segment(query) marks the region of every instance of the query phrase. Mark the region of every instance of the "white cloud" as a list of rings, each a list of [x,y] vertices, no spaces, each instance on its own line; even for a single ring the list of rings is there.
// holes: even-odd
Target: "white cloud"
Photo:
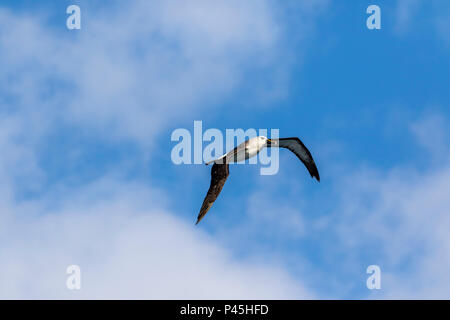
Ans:
[[[222,298],[306,298],[311,296],[302,284],[292,278],[279,266],[270,263],[258,264],[238,260],[228,251],[217,244],[215,240],[193,225],[179,219],[159,205],[165,197],[160,191],[149,189],[143,186],[105,178],[79,190],[52,190],[51,198],[3,207],[0,255],[0,297],[8,299],[15,298],[92,298],[96,299],[113,298],[161,299],[168,298],[178,299],[193,298],[215,299]],[[73,264],[79,265],[81,269],[81,291],[71,291],[66,288],[66,267]],[[55,204],[54,196],[61,198]]]
[[[3,64],[0,76],[0,98],[2,118],[0,129],[0,200],[0,298],[303,298],[313,296],[302,283],[292,278],[280,263],[258,263],[236,258],[214,239],[168,210],[164,204],[165,192],[110,176],[74,189],[62,178],[49,186],[44,184],[48,173],[43,167],[39,152],[46,145],[49,134],[62,128],[67,132],[77,127],[90,139],[129,139],[145,146],[156,140],[148,137],[159,134],[174,121],[180,121],[204,108],[208,108],[235,91],[252,71],[267,72],[268,86],[276,92],[283,83],[272,83],[271,70],[287,69],[290,62],[280,58],[279,47],[286,44],[281,28],[284,17],[271,1],[196,1],[187,7],[184,3],[136,1],[125,6],[118,2],[101,12],[86,2],[82,4],[82,30],[67,31],[63,22],[60,26],[49,23],[38,13],[21,14],[0,8],[0,45]],[[79,264],[82,271],[82,290],[74,293],[66,289],[66,266]],[[23,188],[40,191],[30,199],[22,196]],[[312,10],[305,2],[298,6],[305,11]]]
[[[306,281],[309,288],[326,286],[327,290],[316,292],[317,296],[330,298],[410,298],[441,299],[450,297],[450,277],[447,272],[450,267],[450,199],[447,194],[450,189],[449,143],[448,120],[442,115],[435,112],[422,115],[408,125],[411,135],[411,153],[418,158],[381,169],[358,163],[334,163],[342,169],[331,173],[330,164],[334,159],[321,164],[328,173],[321,183],[309,183],[306,173],[304,178],[294,179],[292,173],[301,178],[303,167],[287,156],[277,176],[262,177],[251,187],[255,190],[249,197],[248,206],[240,218],[240,224],[231,226],[225,222],[226,235],[231,232],[242,233],[244,229],[248,238],[260,235],[258,239],[270,237],[272,248],[278,242],[296,243],[300,247],[314,254],[297,251],[280,259],[296,260],[297,275]],[[380,265],[382,273],[382,292],[372,292],[365,288],[366,268],[372,264]],[[311,189],[308,195],[316,195],[311,199],[304,198],[302,188]],[[404,117],[396,120],[401,122],[401,126],[405,128]],[[326,190],[331,187],[335,190],[331,193]],[[342,170],[343,165],[348,166],[346,170]],[[398,126],[396,122],[388,125]],[[223,221],[227,217],[219,217]]]
[[[381,263],[383,278],[383,298],[449,298],[450,286],[450,278],[447,271],[450,267],[450,238],[448,234],[450,227],[450,199],[447,194],[450,189],[450,168],[448,164],[448,150],[441,145],[448,145],[448,137],[444,131],[449,122],[437,115],[431,115],[411,125],[411,129],[425,149],[418,149],[416,153],[440,150],[446,151],[429,158],[425,169],[417,169],[408,165],[394,167],[385,171],[371,169],[359,169],[353,174],[346,178],[344,183],[339,187],[341,199],[336,211],[330,219],[329,224],[334,226],[341,252],[349,252],[347,266],[356,266],[362,263],[374,264]],[[373,261],[368,261],[367,257],[370,252]],[[428,131],[428,141],[423,135]],[[443,126],[435,126],[436,122]]]
[[[132,139],[143,144],[153,142],[148,137],[177,121],[211,106],[243,85],[248,71],[277,69],[280,62],[279,46],[286,45],[287,34],[283,28],[283,16],[270,1],[241,2],[237,1],[218,2],[200,1],[188,7],[180,3],[139,1],[127,7],[112,7],[104,13],[90,11],[89,5],[82,5],[83,29],[78,33],[48,25],[41,17],[18,15],[7,10],[0,10],[0,44],[2,61],[6,61],[0,75],[0,98],[2,117],[0,128],[0,281],[0,298],[299,298],[315,296],[302,282],[292,278],[279,260],[279,265],[251,257],[246,260],[238,259],[215,239],[181,219],[167,209],[164,191],[115,178],[106,178],[75,190],[62,181],[41,193],[39,198],[26,201],[17,199],[19,181],[24,178],[29,188],[41,189],[46,173],[40,166],[37,151],[45,142],[45,133],[68,123],[90,130],[92,139],[103,137]],[[258,190],[248,202],[249,221],[259,227],[267,225],[291,238],[309,236],[319,227],[336,233],[336,245],[345,256],[341,258],[351,269],[361,265],[366,248],[375,249],[382,263],[383,291],[386,297],[448,297],[450,281],[447,271],[450,267],[450,241],[448,237],[450,205],[447,195],[450,185],[450,169],[444,161],[434,161],[432,167],[421,170],[405,166],[385,171],[359,169],[343,183],[337,182],[335,186],[341,198],[333,215],[312,222],[294,196],[283,206],[282,219],[274,220],[272,203],[258,201],[266,192]],[[447,137],[442,131],[448,126],[437,116],[412,125],[413,132],[425,148],[437,160],[441,154],[448,159]],[[82,270],[82,291],[73,293],[65,288],[66,266],[79,263]],[[411,21],[414,7],[399,12],[400,23]],[[300,9],[304,13],[314,12],[319,8],[304,2]],[[291,61],[284,59],[280,69],[288,68]],[[347,287],[342,279],[337,286]]]
[[[200,109],[212,106],[246,83],[251,73],[257,71],[264,72],[266,85],[259,91],[267,98],[271,92],[283,92],[284,83],[277,83],[280,74],[285,75],[290,63],[282,54],[282,47],[290,44],[280,30],[284,23],[283,16],[272,1],[234,1],[197,1],[190,3],[160,1],[156,2],[136,1],[126,6],[115,4],[101,10],[91,6],[87,2],[82,4],[82,28],[79,32],[66,30],[64,25],[49,25],[45,19],[38,14],[21,15],[5,9],[0,10],[0,46],[9,50],[2,50],[1,61],[7,61],[0,77],[0,95],[10,107],[11,112],[23,111],[22,117],[37,119],[44,124],[51,122],[76,124],[110,138],[130,138],[140,143],[149,144],[149,136],[157,134],[171,123],[199,113]],[[312,10],[303,1],[298,5],[303,11]]]
[[[440,163],[448,161],[449,150],[447,142],[449,139],[449,134],[446,129],[447,123],[446,119],[442,115],[436,114],[431,114],[423,117],[422,119],[411,124],[411,130],[420,145],[425,148],[431,160]]]

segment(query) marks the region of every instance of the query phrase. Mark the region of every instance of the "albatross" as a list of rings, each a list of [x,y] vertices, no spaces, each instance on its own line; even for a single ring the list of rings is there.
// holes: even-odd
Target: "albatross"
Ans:
[[[199,223],[209,210],[219,195],[229,175],[229,163],[234,163],[247,160],[255,156],[265,147],[269,147],[286,148],[292,152],[300,159],[307,169],[311,176],[320,182],[320,178],[318,170],[310,152],[298,137],[274,139],[269,139],[264,136],[259,136],[250,139],[244,142],[219,158],[205,163],[206,165],[213,164],[211,171],[211,181],[209,189],[205,197],[197,218],[196,226]]]

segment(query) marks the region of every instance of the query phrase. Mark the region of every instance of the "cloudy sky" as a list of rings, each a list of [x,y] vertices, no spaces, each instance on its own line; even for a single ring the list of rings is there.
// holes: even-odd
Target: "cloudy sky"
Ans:
[[[3,0],[0,9],[0,298],[160,298],[190,299],[201,298],[327,298],[348,299],[411,298],[450,298],[450,129],[450,23],[450,4],[447,0],[350,1],[283,1],[267,0],[189,1],[33,1]],[[193,131],[194,120],[203,120],[203,128],[280,129],[280,136],[299,136],[313,153],[321,175],[321,183],[312,180],[300,162],[290,152],[280,152],[280,169],[277,175],[260,176],[258,165],[235,166],[217,202],[199,226],[193,226],[210,181],[210,169],[202,165],[174,165],[171,160],[171,133],[180,127]],[[81,7],[81,30],[66,29],[66,8],[73,3]],[[381,30],[366,29],[366,8],[373,3],[381,7]],[[66,269],[70,264],[81,267],[81,290],[68,290]],[[381,266],[381,290],[369,290],[366,286],[368,265]]]

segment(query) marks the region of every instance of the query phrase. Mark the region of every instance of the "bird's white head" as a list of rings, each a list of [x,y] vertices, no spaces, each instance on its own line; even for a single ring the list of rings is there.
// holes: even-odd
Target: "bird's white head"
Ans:
[[[260,144],[264,144],[269,145],[271,144],[272,140],[267,138],[267,137],[264,136],[260,136],[258,137]]]

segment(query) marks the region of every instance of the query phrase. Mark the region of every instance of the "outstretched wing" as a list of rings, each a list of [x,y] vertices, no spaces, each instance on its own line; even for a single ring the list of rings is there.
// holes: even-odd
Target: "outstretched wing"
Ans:
[[[298,137],[293,137],[291,138],[280,138],[276,144],[272,145],[282,148],[286,148],[293,152],[303,163],[306,167],[310,173],[311,177],[315,178],[320,181],[319,173],[313,158],[310,152]]]
[[[210,187],[204,200],[198,216],[196,224],[198,224],[203,217],[204,217],[215,201],[220,193],[224,185],[229,174],[229,167],[228,163],[220,164],[214,163],[212,167],[211,174],[211,182]]]

